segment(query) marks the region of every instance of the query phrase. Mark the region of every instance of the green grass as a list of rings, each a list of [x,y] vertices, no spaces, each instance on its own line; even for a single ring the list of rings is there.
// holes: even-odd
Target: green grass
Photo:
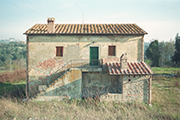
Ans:
[[[19,96],[20,94],[23,95],[25,94],[25,88],[26,82],[24,79],[23,81],[12,83],[5,82],[3,83],[0,82],[0,96]]]
[[[157,111],[158,114],[164,117],[171,119],[180,119],[180,114],[179,116],[180,110],[180,100],[179,102],[180,96],[180,85],[178,86],[175,85],[175,81],[176,82],[180,83],[180,78],[175,79],[171,78],[159,77],[153,77],[152,92],[152,98],[153,96],[152,103],[153,107],[155,111]]]
[[[156,74],[175,74],[180,71],[180,67],[152,67],[151,70]]]
[[[2,73],[6,72],[6,70],[0,70],[0,73]]]

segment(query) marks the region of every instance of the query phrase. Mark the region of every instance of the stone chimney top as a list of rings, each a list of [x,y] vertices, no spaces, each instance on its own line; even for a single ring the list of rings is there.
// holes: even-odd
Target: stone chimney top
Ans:
[[[47,18],[47,31],[50,32],[54,32],[55,30],[55,23],[54,25],[55,21],[55,18]]]
[[[120,58],[120,65],[121,69],[127,69],[127,55],[126,57],[127,53],[123,54],[122,54]]]

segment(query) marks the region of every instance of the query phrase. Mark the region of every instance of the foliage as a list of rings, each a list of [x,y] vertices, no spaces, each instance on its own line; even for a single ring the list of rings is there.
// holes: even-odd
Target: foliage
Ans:
[[[153,40],[155,41],[152,41],[146,51],[146,54],[147,58],[151,60],[152,61],[152,65],[150,66],[154,66],[158,67],[159,65],[160,51],[159,52],[158,40]]]
[[[180,37],[178,33],[175,38],[176,42],[175,40],[175,48],[176,50],[173,57],[172,58],[172,62],[175,62],[177,64],[175,65],[180,64]]]
[[[144,60],[146,61],[147,60],[146,51],[150,44],[151,43],[145,42],[144,43]]]
[[[159,50],[161,55],[159,59],[159,65],[162,66],[167,65],[171,65],[171,59],[174,54],[175,49],[174,45],[174,41],[170,40],[169,42],[160,42],[159,45]]]
[[[26,52],[26,44],[15,42],[11,42],[9,43],[0,43],[0,69],[3,70],[12,69],[12,70],[17,68],[17,66],[18,65],[20,65],[20,63],[22,67],[22,63],[24,65],[23,68],[25,66]],[[16,67],[12,67],[14,66],[16,65],[16,66]],[[18,62],[19,64],[16,63]]]
[[[145,59],[145,63],[149,66],[151,66],[152,62],[150,59]]]

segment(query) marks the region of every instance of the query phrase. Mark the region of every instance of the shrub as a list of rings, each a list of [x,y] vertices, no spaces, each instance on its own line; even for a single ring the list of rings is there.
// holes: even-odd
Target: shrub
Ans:
[[[14,82],[18,82],[22,80],[25,80],[26,78],[26,69],[19,69],[21,70],[16,70],[12,72],[5,72],[0,74],[0,82],[4,83],[5,82],[13,83]]]

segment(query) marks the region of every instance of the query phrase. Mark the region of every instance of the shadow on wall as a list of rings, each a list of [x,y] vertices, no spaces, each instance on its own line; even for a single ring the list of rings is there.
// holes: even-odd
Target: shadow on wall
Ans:
[[[49,76],[48,75],[46,76],[32,76],[28,77],[32,80],[29,82],[30,92],[29,90],[30,96],[31,97],[35,95],[39,92],[38,90],[38,86],[41,85],[47,85],[47,86],[53,82],[58,78],[66,72],[64,71],[60,71],[62,72],[55,73]]]
[[[63,85],[52,90],[48,92],[46,92],[40,96],[67,96],[65,97],[69,99],[74,98],[81,98],[80,92],[81,94],[81,79],[78,79],[70,83]]]
[[[64,96],[62,97],[70,99],[75,98],[79,99],[92,98],[96,97],[100,98],[100,96],[108,93],[113,93],[111,94],[115,93],[122,94],[121,88],[118,89],[120,89],[117,93],[117,88],[113,88],[113,84],[110,84],[112,85],[101,87],[103,86],[97,86],[91,85],[93,86],[86,88],[88,87],[83,88],[82,85],[82,79],[78,79],[70,83],[63,85],[43,94],[40,96],[47,96],[51,97],[56,96]]]
[[[118,76],[110,76],[108,73],[104,74],[99,73],[95,73],[91,72],[93,73],[83,73],[82,76],[82,98],[96,97],[100,97],[100,96],[105,94],[110,93],[122,94],[122,86]]]

